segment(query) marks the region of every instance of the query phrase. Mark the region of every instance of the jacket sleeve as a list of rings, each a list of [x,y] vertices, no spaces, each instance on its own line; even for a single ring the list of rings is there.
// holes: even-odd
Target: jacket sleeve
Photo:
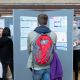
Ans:
[[[57,35],[55,35],[55,47],[54,48],[56,49],[57,37]]]
[[[57,35],[55,33],[55,46],[57,42]]]
[[[8,37],[4,37],[0,38],[0,47],[3,47],[9,39]]]
[[[52,33],[54,34],[53,40],[54,40],[53,44],[54,42],[54,51],[56,49],[57,37],[56,33]]]
[[[31,47],[30,38],[28,35],[27,42],[27,49],[29,55],[31,51]]]
[[[13,61],[13,42],[11,38],[8,43],[9,47],[8,45],[9,49],[8,47],[9,50],[9,54],[10,52],[9,57],[10,55],[10,60]]]

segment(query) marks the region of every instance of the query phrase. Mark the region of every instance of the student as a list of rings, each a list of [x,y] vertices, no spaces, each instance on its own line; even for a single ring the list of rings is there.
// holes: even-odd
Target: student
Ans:
[[[79,30],[77,25],[77,21],[76,20],[73,26],[73,66],[75,73],[75,80],[78,80],[78,64],[80,60],[80,30]]]
[[[13,77],[13,43],[11,38],[9,37],[11,37],[10,30],[8,27],[5,27],[3,30],[2,37],[0,39],[0,51],[1,61],[3,68],[3,76],[4,80],[7,80],[6,73],[7,75],[8,66],[9,66]]]
[[[32,71],[33,75],[33,80],[50,80],[50,64],[45,65],[43,64],[42,66],[40,62],[40,66],[38,62],[38,64],[36,63],[34,57],[35,59],[34,54],[35,52],[36,54],[36,51],[38,47],[37,46],[34,50],[34,46],[36,42],[37,41],[39,41],[35,39],[40,38],[42,37],[38,36],[42,34],[42,35],[46,34],[51,38],[53,47],[52,48],[55,47],[57,39],[57,37],[55,33],[53,32],[47,27],[48,17],[46,14],[42,14],[38,15],[38,22],[40,26],[36,27],[34,31],[31,32],[28,36],[28,43],[27,41],[28,45],[28,51],[29,55],[27,67]],[[40,46],[42,44],[46,44],[47,43],[46,39],[45,41],[41,41]],[[46,49],[47,47],[46,48],[45,47],[43,51],[45,51],[45,49],[47,52],[47,49]],[[54,50],[56,48],[52,49]],[[37,59],[36,61],[38,61]],[[53,56],[52,57],[53,59]]]

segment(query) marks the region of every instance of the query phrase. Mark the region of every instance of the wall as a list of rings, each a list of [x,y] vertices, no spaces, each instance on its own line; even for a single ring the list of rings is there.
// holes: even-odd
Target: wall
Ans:
[[[37,1],[35,2],[35,0],[4,0],[0,0],[0,4],[1,3],[80,3],[80,0],[36,0]]]
[[[20,26],[20,16],[36,16],[41,13],[40,11],[36,11],[32,10],[32,12],[30,9],[30,11],[23,9],[24,10],[20,9],[15,9],[14,12],[14,32],[15,30],[14,37],[14,74],[15,74],[14,76],[15,80],[23,80],[24,77],[24,80],[32,80],[32,75],[29,69],[26,68],[27,61],[29,54],[28,56],[27,50],[25,50],[21,51],[20,48],[20,34],[21,36],[20,29],[21,31]],[[72,36],[71,38],[72,34],[73,15],[74,14],[73,10],[69,10],[65,9],[67,10],[53,11],[49,12],[51,11],[46,12],[45,10],[45,13],[49,16],[55,16],[53,15],[58,16],[67,16],[67,22],[68,20],[67,24],[68,22],[67,27],[68,25],[67,30],[67,36],[68,34],[67,38],[68,42],[67,43],[67,51],[61,50],[57,50],[58,54],[62,64],[63,70],[63,80],[72,80],[73,71],[71,70],[73,70],[72,66],[74,65],[72,65],[73,61],[72,63],[73,58],[72,55],[73,57],[72,42]],[[28,45],[26,44],[25,44],[26,46]]]

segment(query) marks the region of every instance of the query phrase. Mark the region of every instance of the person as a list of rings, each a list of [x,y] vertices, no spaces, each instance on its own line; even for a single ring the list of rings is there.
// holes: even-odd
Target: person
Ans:
[[[2,80],[2,76],[3,72],[2,63],[0,61],[0,80]]]
[[[10,30],[8,27],[5,27],[3,30],[2,37],[0,39],[0,53],[1,61],[3,68],[3,80],[7,80],[7,75],[6,77],[8,66],[9,66],[13,77],[13,42],[11,38],[9,37],[11,37]]]
[[[35,28],[35,30],[30,33],[29,32],[28,38],[28,42],[27,40],[28,46],[27,45],[28,49],[29,57],[28,59],[27,68],[29,68],[32,72],[33,76],[33,80],[50,80],[50,64],[43,66],[41,66],[35,63],[33,59],[33,53],[32,52],[36,50],[32,49],[33,45],[32,42],[35,42],[34,38],[35,40],[37,36],[37,35],[44,34],[45,34],[49,35],[52,40],[54,43],[52,43],[53,45],[53,47],[55,47],[57,39],[57,35],[53,32],[47,27],[48,17],[46,14],[41,14],[39,15],[38,16],[38,20],[39,26]],[[42,41],[41,43],[46,43],[46,41]]]
[[[2,36],[3,28],[0,28],[0,39]]]
[[[0,58],[0,80],[2,80],[3,69],[2,66],[1,59],[1,55]],[[2,36],[3,28],[0,28],[0,39]]]
[[[78,80],[78,64],[80,60],[80,30],[79,30],[77,25],[77,21],[75,21],[73,27],[73,68],[75,72],[75,80]]]

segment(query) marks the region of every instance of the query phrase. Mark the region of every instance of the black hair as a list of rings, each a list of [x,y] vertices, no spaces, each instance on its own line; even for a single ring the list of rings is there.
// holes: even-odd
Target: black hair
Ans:
[[[38,23],[41,25],[46,25],[48,20],[48,16],[45,14],[42,14],[38,15]]]
[[[11,36],[11,33],[9,28],[7,27],[6,26],[3,30],[2,36]]]

